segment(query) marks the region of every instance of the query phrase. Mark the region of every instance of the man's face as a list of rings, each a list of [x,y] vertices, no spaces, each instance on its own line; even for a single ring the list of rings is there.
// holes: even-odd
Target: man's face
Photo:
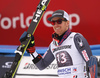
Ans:
[[[70,21],[59,21],[63,23],[59,24],[56,22],[55,23],[53,26],[53,28],[56,34],[58,34],[60,36],[66,31],[68,30],[69,22]],[[53,20],[51,21],[53,21],[62,20],[60,19],[65,20],[63,18],[55,17],[51,19]]]

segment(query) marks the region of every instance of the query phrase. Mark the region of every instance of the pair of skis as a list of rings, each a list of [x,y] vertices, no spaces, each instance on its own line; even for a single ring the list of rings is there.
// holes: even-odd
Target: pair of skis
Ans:
[[[38,5],[35,13],[29,27],[27,31],[28,35],[27,36],[27,40],[23,41],[21,44],[17,49],[18,52],[16,52],[14,60],[12,65],[8,73],[7,71],[4,76],[1,78],[14,78],[15,75],[21,60],[25,52],[27,47],[30,42],[31,38],[31,35],[33,35],[41,19],[43,14],[47,7],[50,1],[51,0],[40,0],[39,4]]]

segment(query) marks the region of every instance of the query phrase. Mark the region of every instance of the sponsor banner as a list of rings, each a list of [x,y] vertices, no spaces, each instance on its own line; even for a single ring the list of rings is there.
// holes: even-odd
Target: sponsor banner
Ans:
[[[99,11],[100,4],[100,0],[95,1],[93,0],[87,0],[83,1],[79,0],[75,1],[67,0],[69,1],[65,0],[61,1],[62,0],[51,0],[49,5],[40,22],[38,28],[37,28],[35,33],[34,36],[36,40],[36,46],[48,46],[50,43],[52,39],[51,37],[53,32],[53,29],[49,21],[47,21],[47,18],[50,17],[53,12],[58,9],[62,9],[68,12],[69,16],[69,19],[70,23],[69,28],[73,31],[82,33],[85,38],[86,38],[90,45],[96,44],[100,44],[100,35],[99,37],[100,29],[100,22],[99,24],[100,16],[100,9]],[[0,40],[0,44],[5,45],[18,45],[20,44],[19,39],[21,35],[24,31],[27,31],[37,6],[40,0],[29,0],[31,1],[25,0],[15,0],[17,1],[10,0],[5,2],[5,0],[1,0],[0,3],[0,35],[2,38]],[[24,1],[24,5],[23,3]]]
[[[34,75],[38,74],[42,75],[40,74],[44,75],[43,74],[47,75],[45,74],[53,75],[57,75],[57,65],[55,60],[46,68],[45,69],[40,71],[35,65],[32,61],[31,57],[29,56],[24,56],[21,61],[20,65],[18,69],[17,74],[24,74],[31,75],[29,74],[33,75],[36,74]]]
[[[3,76],[1,75],[4,75],[6,71],[8,71],[10,69],[13,62],[14,57],[0,57],[0,78]]]
[[[34,65],[30,56],[23,56],[23,57],[19,66],[16,77],[14,78],[23,78],[21,77],[28,78],[34,78],[32,77],[37,78],[58,78],[57,73],[57,71],[60,72],[64,71],[62,72],[66,73],[64,72],[70,73],[70,71],[71,73],[70,68],[62,70],[60,70],[58,71],[57,64],[56,65],[56,60],[55,60],[45,69],[41,71]],[[4,73],[9,70],[13,62],[14,57],[0,57],[0,78],[1,78]],[[77,68],[75,68],[77,67],[73,68],[73,72],[77,72]],[[100,56],[96,56],[97,57],[100,61]]]

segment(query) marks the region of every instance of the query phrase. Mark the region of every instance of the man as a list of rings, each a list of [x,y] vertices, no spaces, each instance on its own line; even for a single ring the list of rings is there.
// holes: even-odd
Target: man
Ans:
[[[27,49],[27,52],[31,54],[33,60],[32,60],[35,65],[41,70],[45,69],[46,67],[52,63],[54,59],[56,59],[58,67],[58,76],[61,78],[90,78],[89,75],[89,66],[88,68],[90,58],[92,55],[92,53],[88,43],[86,39],[79,33],[71,32],[69,28],[69,19],[68,15],[65,11],[61,10],[58,10],[54,12],[50,18],[47,19],[51,22],[52,26],[53,24],[54,33],[52,35],[53,41],[51,42],[47,51],[44,55],[43,57],[35,51],[34,43],[33,45],[31,42],[35,41],[34,40],[34,38],[32,35],[32,39],[29,45]],[[26,31],[23,35],[24,35],[24,36],[28,34]],[[20,41],[22,42],[21,38],[26,38],[22,36],[21,36]],[[92,66],[94,66],[90,64],[90,68]],[[95,71],[90,70],[93,72]]]

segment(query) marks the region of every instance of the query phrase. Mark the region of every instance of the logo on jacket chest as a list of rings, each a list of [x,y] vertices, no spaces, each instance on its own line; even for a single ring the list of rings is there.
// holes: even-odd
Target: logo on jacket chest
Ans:
[[[64,49],[71,49],[71,45],[64,45],[66,46],[61,46],[53,49],[53,53],[56,51]]]

